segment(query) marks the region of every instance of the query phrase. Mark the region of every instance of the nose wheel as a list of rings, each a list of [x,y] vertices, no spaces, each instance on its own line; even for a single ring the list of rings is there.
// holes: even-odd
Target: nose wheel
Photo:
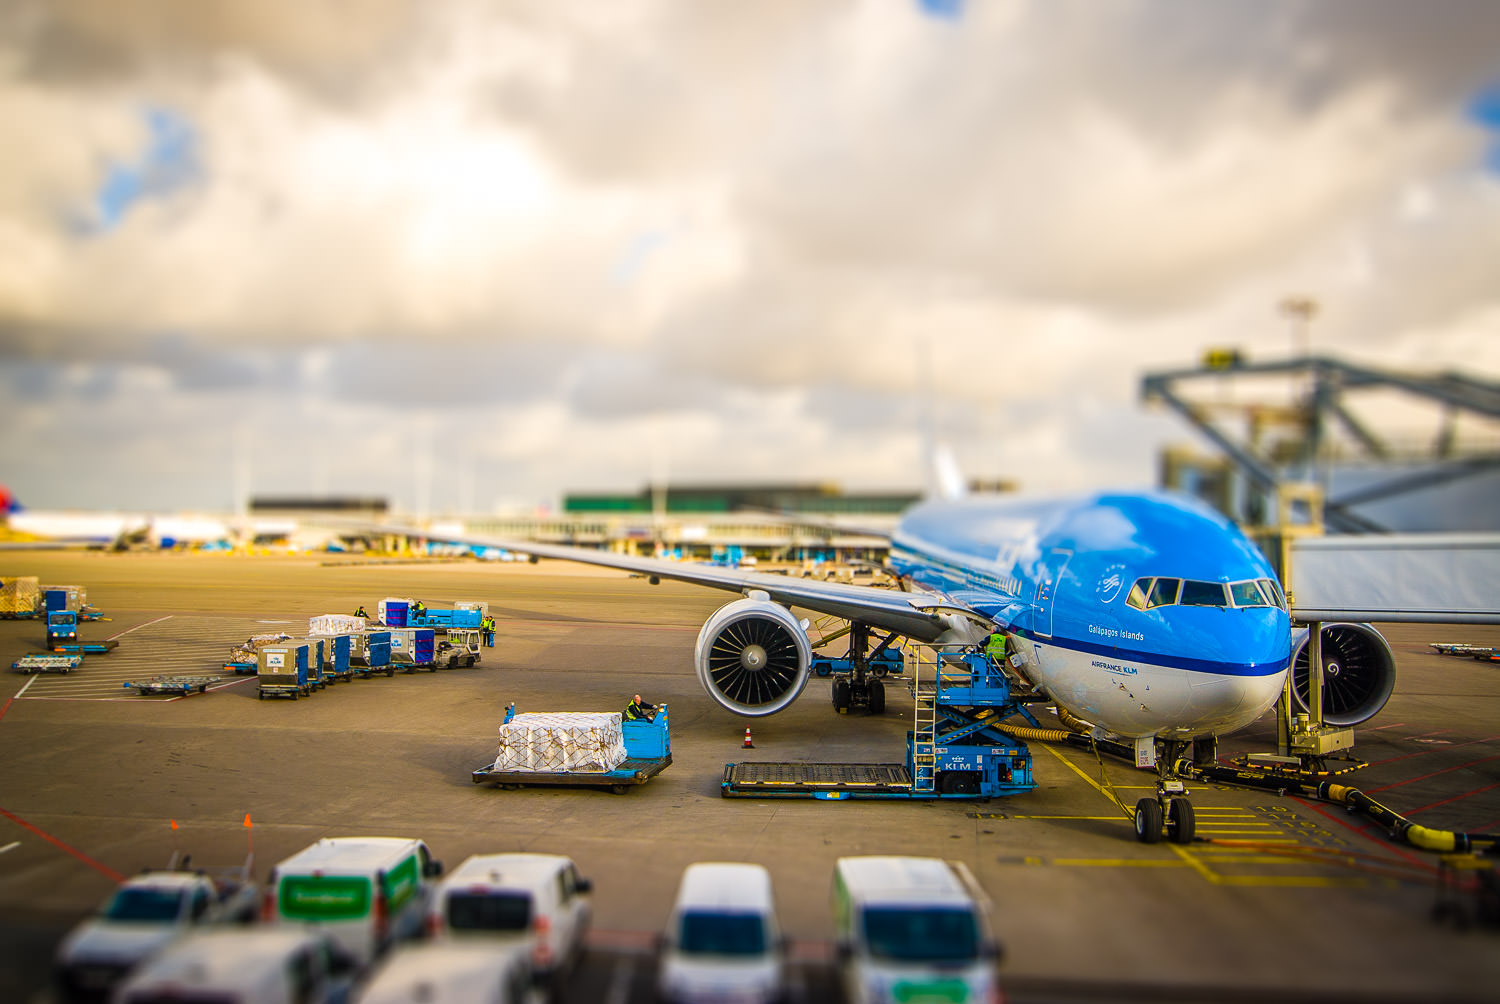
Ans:
[[[1175,772],[1175,764],[1184,744],[1175,740],[1158,740],[1158,776],[1155,795],[1139,799],[1133,816],[1137,841],[1153,844],[1160,842],[1164,836],[1173,843],[1183,845],[1191,843],[1195,835],[1195,814],[1187,788]]]

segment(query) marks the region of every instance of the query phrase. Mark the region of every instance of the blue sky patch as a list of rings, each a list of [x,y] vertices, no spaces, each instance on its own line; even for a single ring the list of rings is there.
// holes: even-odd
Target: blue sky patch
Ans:
[[[94,197],[91,224],[87,229],[97,232],[112,230],[141,199],[163,196],[184,186],[199,175],[198,135],[190,121],[170,109],[149,105],[141,114],[148,133],[148,144],[140,159],[133,163],[111,163]]]
[[[964,0],[918,0],[918,6],[923,13],[931,17],[950,20],[958,20],[963,14]]]
[[[1486,153],[1484,164],[1492,171],[1500,174],[1500,78],[1497,78],[1478,93],[1471,101],[1468,107],[1468,114],[1471,119],[1492,134],[1492,141]]]

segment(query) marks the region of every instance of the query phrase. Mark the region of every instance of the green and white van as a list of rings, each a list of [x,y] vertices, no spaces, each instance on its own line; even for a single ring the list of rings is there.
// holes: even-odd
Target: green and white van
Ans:
[[[280,925],[311,925],[324,930],[366,965],[393,943],[420,935],[429,892],[429,880],[441,875],[442,868],[421,840],[385,837],[325,838],[275,865],[266,885],[263,921]]]
[[[880,1002],[950,1002],[954,1004],[989,1004],[1003,1000],[995,968],[1001,952],[990,931],[986,910],[987,899],[963,864],[951,864],[934,858],[870,856],[841,858],[836,862],[832,893],[837,955],[846,998],[852,1004]]]

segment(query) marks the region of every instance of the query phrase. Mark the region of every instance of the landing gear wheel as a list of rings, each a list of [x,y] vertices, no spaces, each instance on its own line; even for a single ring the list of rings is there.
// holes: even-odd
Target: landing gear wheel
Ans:
[[[850,705],[850,684],[848,680],[842,677],[834,680],[832,687],[832,701],[837,713],[846,714]]]
[[[873,715],[882,714],[885,708],[885,687],[879,678],[867,680],[868,712]]]
[[[1195,831],[1195,813],[1189,798],[1177,797],[1170,800],[1168,810],[1167,832],[1172,842],[1185,845],[1193,842]]]
[[[1159,802],[1153,796],[1138,800],[1134,816],[1135,828],[1138,841],[1150,844],[1159,842],[1162,837],[1162,810]]]

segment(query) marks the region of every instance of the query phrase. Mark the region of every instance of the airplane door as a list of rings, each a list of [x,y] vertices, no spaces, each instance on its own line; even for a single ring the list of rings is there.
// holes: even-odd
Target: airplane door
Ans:
[[[1034,605],[1036,610],[1035,629],[1041,635],[1051,637],[1053,633],[1053,607],[1057,585],[1073,553],[1069,550],[1053,549],[1041,562],[1038,573],[1036,597]]]

